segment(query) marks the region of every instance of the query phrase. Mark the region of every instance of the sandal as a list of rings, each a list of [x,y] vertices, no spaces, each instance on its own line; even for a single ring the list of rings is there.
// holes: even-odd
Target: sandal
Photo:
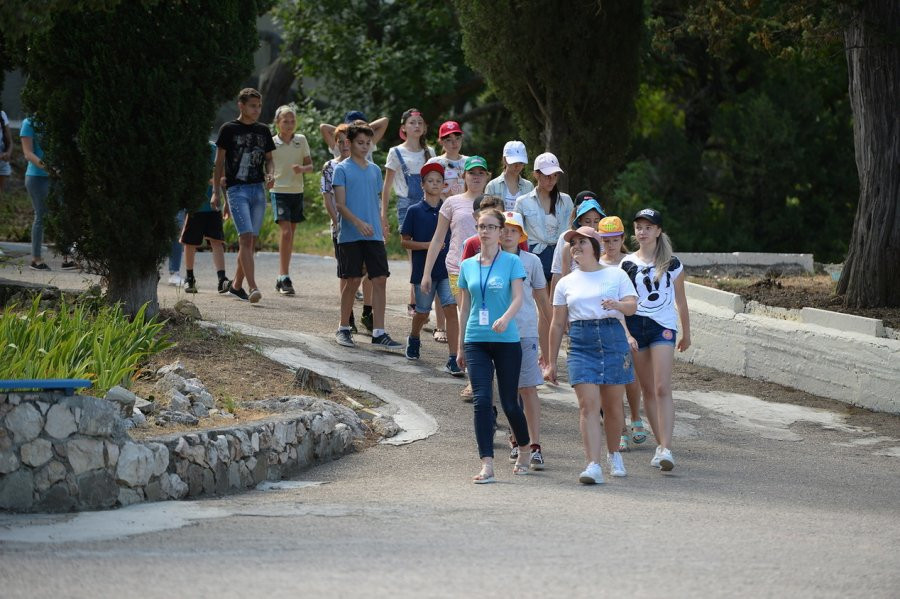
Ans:
[[[629,442],[631,438],[628,433],[621,434],[619,446],[618,452],[624,452],[629,450]]]
[[[459,394],[463,401],[468,403],[472,403],[474,399],[474,393],[470,382],[465,388],[461,390]]]
[[[447,343],[448,341],[446,330],[442,329],[438,329],[436,328],[433,333],[433,337],[435,342],[442,343]]]
[[[632,435],[632,439],[635,444],[641,444],[645,442],[647,438],[647,434],[645,429],[641,420],[636,421],[632,422],[631,429]]]
[[[495,481],[494,475],[492,471],[488,472],[485,468],[482,468],[481,472],[473,477],[473,484],[485,484],[494,483]]]
[[[522,464],[516,463],[513,467],[513,475],[525,475],[529,474],[529,468],[527,464]]]

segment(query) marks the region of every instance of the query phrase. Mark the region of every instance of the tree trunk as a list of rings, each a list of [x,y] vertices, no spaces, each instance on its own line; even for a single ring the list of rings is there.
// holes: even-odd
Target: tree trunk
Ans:
[[[121,303],[123,312],[130,316],[135,315],[146,302],[148,304],[145,314],[147,318],[157,315],[159,311],[159,306],[157,296],[157,287],[159,279],[159,274],[155,271],[126,277],[109,276],[108,281],[107,299],[111,303]]]
[[[292,100],[291,88],[295,79],[295,74],[287,62],[279,56],[261,72],[259,83],[260,91],[264,100],[263,109],[259,119],[263,123],[273,123],[275,111],[278,107]]]
[[[900,4],[895,0],[867,0],[851,11],[851,19],[844,33],[845,46],[849,75],[849,92],[853,116],[854,141],[860,188],[860,194],[848,253],[837,290],[844,298],[844,306],[862,308],[900,306],[900,45],[897,40],[897,33],[900,29]]]

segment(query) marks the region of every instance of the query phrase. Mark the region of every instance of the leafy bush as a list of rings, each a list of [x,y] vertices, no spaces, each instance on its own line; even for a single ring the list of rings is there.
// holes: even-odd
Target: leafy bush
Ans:
[[[0,379],[79,378],[91,380],[94,385],[92,392],[101,395],[115,385],[129,386],[138,367],[144,360],[172,346],[166,337],[160,334],[163,323],[145,317],[146,305],[130,320],[124,316],[119,305],[102,307],[93,315],[89,304],[68,305],[63,303],[57,311],[41,310],[40,297],[36,297],[28,312],[18,312],[15,306],[8,306],[0,317]]]

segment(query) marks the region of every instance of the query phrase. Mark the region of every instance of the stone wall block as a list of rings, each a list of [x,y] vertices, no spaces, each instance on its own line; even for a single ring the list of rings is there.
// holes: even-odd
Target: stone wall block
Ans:
[[[228,484],[229,488],[235,489],[240,488],[241,484],[240,477],[240,468],[238,462],[232,461],[228,466]]]
[[[258,452],[260,448],[260,436],[258,432],[254,431],[251,436],[251,446],[254,453]]]
[[[144,501],[144,494],[141,489],[134,489],[120,486],[117,499],[119,504],[123,507]]]
[[[266,479],[268,472],[268,467],[267,460],[260,459],[255,461],[255,465],[251,468],[248,461],[248,467],[252,472],[254,484],[258,484]]]
[[[154,463],[152,469],[152,476],[160,476],[168,470],[170,459],[169,451],[167,447],[160,443],[150,443],[146,446],[153,452],[154,458]]]
[[[46,491],[52,485],[58,482],[65,480],[67,472],[65,466],[59,462],[54,460],[49,462],[46,466],[35,473],[34,480],[36,490],[40,492]]]
[[[241,487],[245,488],[253,486],[253,478],[251,472],[247,466],[246,462],[242,462],[240,465],[240,475]]]
[[[21,446],[20,451],[21,461],[26,464],[33,467],[37,467],[41,466],[50,460],[53,456],[52,443],[45,439],[39,438]]]
[[[191,463],[188,468],[187,477],[188,492],[190,497],[195,497],[199,495],[203,492],[203,478],[204,468],[201,468],[199,465]]]
[[[154,454],[152,450],[145,446],[134,443],[126,443],[122,448],[116,470],[117,479],[131,487],[140,487],[148,484],[152,475],[155,462]]]
[[[38,408],[40,412],[42,415],[46,415],[47,411],[51,404],[47,402],[41,401],[36,401],[35,404]]]
[[[106,441],[105,443],[106,459],[106,463],[109,468],[115,468],[117,464],[120,453],[120,449],[118,444],[112,442]]]
[[[77,430],[74,414],[64,405],[60,404],[54,404],[48,411],[46,420],[45,429],[46,433],[50,436],[57,439],[65,439]]]
[[[66,453],[74,474],[78,475],[88,471],[105,467],[104,450],[104,445],[102,441],[86,438],[77,438],[69,440],[66,444]]]
[[[0,450],[0,474],[7,474],[13,472],[19,468],[20,463],[18,458],[12,449],[7,449],[5,450]]]
[[[76,396],[67,399],[65,404],[69,405],[70,401],[80,403],[81,414],[80,419],[76,419],[79,433],[90,436],[112,437],[122,433],[121,423],[116,406],[109,402],[98,398],[87,396]]]
[[[159,479],[159,483],[160,489],[164,496],[173,499],[180,499],[186,496],[189,490],[188,486],[177,474],[171,473],[165,473]]]
[[[115,479],[111,473],[105,470],[93,470],[77,476],[78,493],[77,504],[81,509],[100,509],[113,507],[118,500],[118,486]]]
[[[14,442],[18,444],[26,443],[36,438],[40,433],[44,425],[44,420],[37,408],[30,403],[22,403],[13,409],[6,417],[5,424],[12,435]]]
[[[9,431],[4,427],[0,427],[0,451],[10,450],[13,446],[13,442],[10,435]]]
[[[122,418],[127,418],[131,417],[137,397],[133,392],[120,386],[115,386],[106,393],[104,399],[114,404]]]
[[[0,508],[15,511],[23,511],[28,510],[33,506],[34,478],[32,472],[27,469],[21,469],[17,471],[0,478]]]
[[[146,499],[149,501],[158,501],[166,498],[162,493],[160,480],[153,480],[143,488]]]
[[[75,497],[69,493],[68,485],[64,483],[56,483],[49,488],[41,497],[36,509],[43,512],[60,513],[68,512],[75,508],[77,503]]]
[[[220,434],[214,442],[217,452],[219,460],[222,461],[227,462],[231,460],[231,454],[229,446],[227,437]]]
[[[215,467],[216,494],[223,495],[227,493],[229,489],[228,471],[230,463],[220,460]]]
[[[203,470],[202,485],[204,494],[211,495],[215,494],[216,489],[214,472],[209,468],[204,468]]]

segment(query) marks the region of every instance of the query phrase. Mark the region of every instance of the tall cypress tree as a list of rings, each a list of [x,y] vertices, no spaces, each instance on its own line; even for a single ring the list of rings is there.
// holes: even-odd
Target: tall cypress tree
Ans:
[[[456,0],[466,60],[487,79],[499,98],[512,113],[532,156],[547,150],[556,153],[569,176],[570,186],[598,189],[611,179],[624,161],[636,112],[634,102],[639,80],[639,53],[643,29],[642,2],[626,1],[574,0],[567,2],[534,2],[526,0]]]
[[[195,209],[202,200],[210,174],[209,153],[206,145],[217,105],[234,95],[252,67],[252,55],[258,44],[255,18],[272,3],[265,0],[211,0],[196,2],[111,2],[103,8],[57,5],[46,25],[30,35],[26,68],[30,76],[24,92],[25,104],[41,128],[48,163],[57,180],[51,198],[51,228],[62,243],[77,243],[77,255],[107,280],[109,300],[118,301],[131,313],[150,301],[149,313],[157,312],[157,270],[176,234],[174,216],[180,208]]]

